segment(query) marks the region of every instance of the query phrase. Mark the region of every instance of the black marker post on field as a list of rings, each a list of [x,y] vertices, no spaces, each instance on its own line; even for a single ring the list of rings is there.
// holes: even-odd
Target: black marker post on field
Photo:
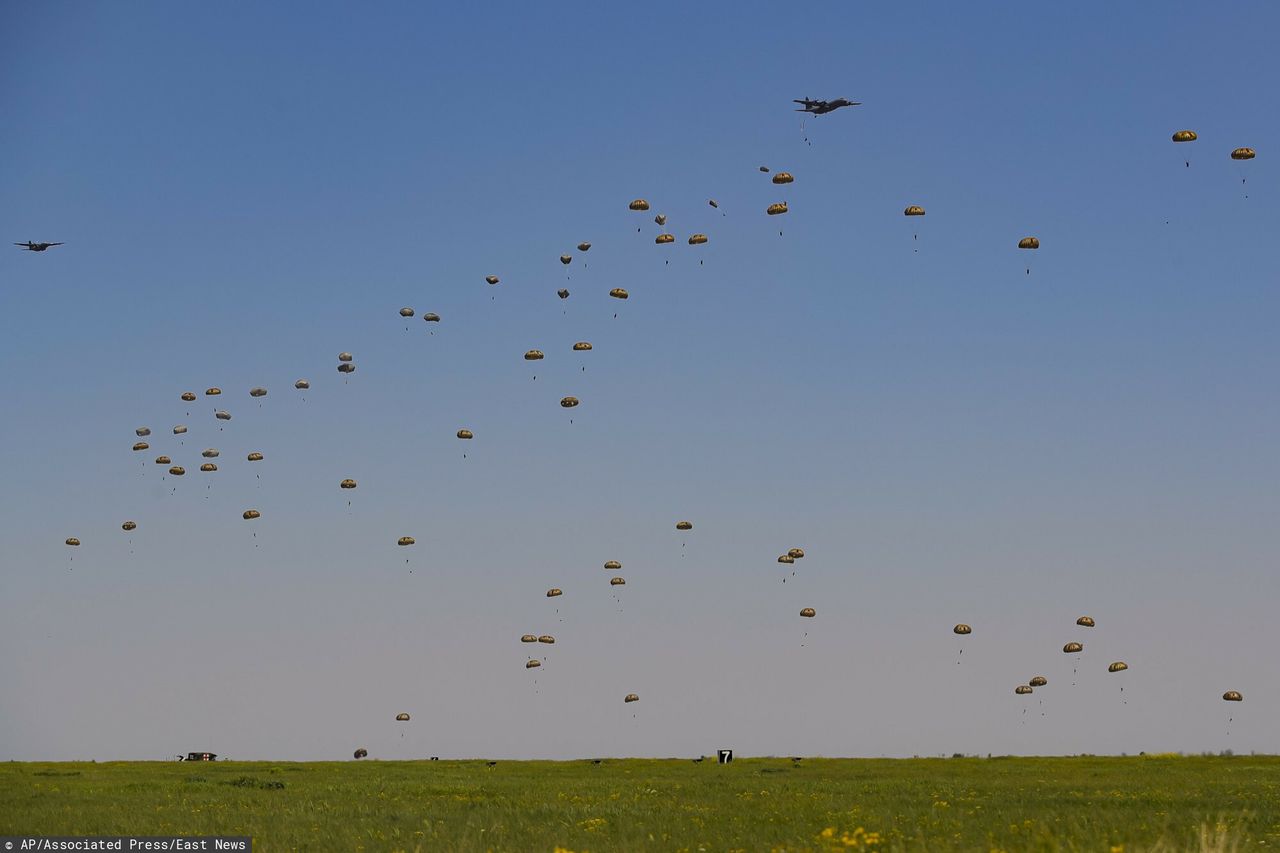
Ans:
[[[733,759],[733,751],[730,749],[720,749],[718,752],[718,763],[723,764],[730,763]]]

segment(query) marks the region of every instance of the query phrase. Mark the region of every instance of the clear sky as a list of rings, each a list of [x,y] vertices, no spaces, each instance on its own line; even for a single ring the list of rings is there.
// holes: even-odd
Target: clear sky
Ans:
[[[0,35],[0,240],[66,241],[48,252],[0,251],[4,498],[0,524],[0,759],[153,758],[204,749],[239,758],[422,757],[746,754],[869,755],[1279,750],[1277,369],[1279,8],[1274,3],[1044,4],[546,4],[6,3]],[[863,101],[801,125],[792,97]],[[791,577],[775,558],[795,545],[808,552]],[[1012,690],[1036,674],[1050,681],[1025,701]],[[606,559],[622,560],[626,587],[609,587]],[[220,449],[218,473],[197,473],[206,447]],[[775,187],[758,166],[793,172],[795,184]],[[179,480],[151,461],[160,453],[188,469]],[[139,426],[152,428],[149,451],[130,452]],[[519,644],[526,632],[556,635],[555,646]],[[334,370],[344,349],[359,367],[349,378]],[[657,211],[677,241],[657,247]],[[1252,163],[1228,159],[1238,145],[1258,149]],[[1078,662],[1060,651],[1070,639],[1086,643]],[[223,397],[179,400],[217,384]]]

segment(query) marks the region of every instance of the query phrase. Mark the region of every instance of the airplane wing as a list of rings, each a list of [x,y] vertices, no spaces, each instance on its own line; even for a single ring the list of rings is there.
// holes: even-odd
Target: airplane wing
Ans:
[[[49,246],[55,246],[64,245],[64,243],[62,242],[54,242],[46,244]]]

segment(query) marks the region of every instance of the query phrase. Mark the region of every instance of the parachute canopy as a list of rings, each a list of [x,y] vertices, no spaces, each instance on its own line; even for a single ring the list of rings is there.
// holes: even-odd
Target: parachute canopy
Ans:
[[[577,249],[582,252],[587,252],[591,247],[591,243],[583,241],[577,245]]]
[[[149,449],[149,443],[140,441],[135,443],[132,447],[132,451],[141,451]]]
[[[251,520],[260,518],[261,514],[258,510],[254,509],[245,510],[242,516],[244,520]]]
[[[254,387],[249,392],[251,397],[259,398],[267,395],[267,389],[260,387]]]
[[[705,234],[697,233],[690,236],[688,240],[689,245],[700,245],[705,244],[709,241]]]
[[[131,531],[137,528],[136,522],[130,520],[122,523],[122,529],[126,531]]]
[[[521,638],[521,643],[536,643],[538,639],[537,635],[531,634],[524,634]]]
[[[1030,236],[1032,237],[1025,237],[1020,239],[1018,245],[1018,249],[1038,249],[1040,246],[1040,242],[1037,237]]]
[[[1233,150],[1230,155],[1232,160],[1250,160],[1255,158],[1256,154],[1254,149],[1246,147],[1242,147]]]
[[[538,637],[538,642],[546,644],[555,644],[555,638],[551,635],[542,635]]]
[[[631,694],[627,694],[624,699],[624,703],[630,703],[639,701],[639,696],[633,693]]]
[[[184,434],[189,430],[185,425],[178,425],[173,428],[173,434],[177,435]]]
[[[262,461],[264,457],[262,453],[257,451],[247,454],[247,461],[253,462]]]
[[[140,437],[145,437],[150,436],[151,432],[150,428],[146,427],[140,427],[135,430],[136,435]]]
[[[1239,692],[1234,690],[1225,692],[1222,697],[1224,701],[1232,701],[1239,702],[1243,700],[1242,694]],[[68,540],[68,544],[71,544],[72,540]],[[77,540],[75,544],[79,544]]]
[[[544,352],[535,349],[527,351],[524,355],[524,359],[528,361],[541,360],[544,358]]]
[[[1047,679],[1042,676],[1037,676],[1030,679],[1028,683],[1031,687],[1038,687],[1047,685]]]
[[[556,597],[562,595],[562,590],[558,588],[550,588],[546,593],[546,597]]]
[[[411,716],[407,713],[401,713],[396,715],[396,721],[409,721]]]
[[[199,470],[202,472],[214,472],[218,470],[217,465],[214,463],[208,462],[210,463],[204,463],[200,466]]]
[[[192,392],[188,392],[181,393],[181,399],[188,402],[196,400],[196,395]]]
[[[155,464],[160,465],[167,465],[172,464],[171,458],[165,455],[159,455],[155,460]]]
[[[630,296],[624,288],[614,288],[608,293],[611,297],[625,300]]]
[[[227,421],[231,420],[231,416],[226,410],[220,410],[215,412],[215,418],[219,420]]]
[[[1172,141],[1176,143],[1182,143],[1194,141],[1198,138],[1197,134],[1193,131],[1189,130],[1179,130],[1172,135]]]
[[[185,473],[185,469],[181,466],[174,466],[169,469],[168,473],[175,476],[183,476]]]
[[[440,322],[441,319],[439,315],[433,312],[428,312],[423,315],[423,320],[426,322]]]
[[[573,351],[589,351],[593,349],[592,344],[584,341],[580,341],[575,343],[572,347]]]
[[[1021,685],[1015,688],[1015,693],[1018,695],[1024,695],[1033,693],[1033,688],[1028,685]]]
[[[657,214],[654,218],[654,222],[660,226],[665,226],[668,217],[664,214]]]
[[[456,434],[458,439],[464,439],[468,440],[473,438],[473,432],[467,429],[459,429]]]
[[[1095,627],[1095,622],[1093,618],[1088,616],[1081,616],[1076,621],[1077,625],[1085,627]]]
[[[560,262],[565,265],[569,265],[572,261],[572,255],[568,254],[560,255]]]
[[[354,373],[356,366],[352,363],[342,363],[337,366],[338,372],[346,374]]]
[[[784,172],[775,173],[771,179],[773,184],[779,185],[792,183],[794,180],[793,176],[789,173],[784,171]]]
[[[708,204],[712,207],[718,209],[719,206],[716,200],[712,199],[708,199]]]
[[[535,659],[529,659],[525,665],[527,669],[537,668],[541,666],[541,662]]]
[[[629,203],[629,209],[633,211],[646,211],[650,209],[649,203],[643,199],[636,199]]]
[[[685,531],[693,529],[692,523],[688,521],[678,521],[676,524],[676,529],[681,531]]]
[[[1079,653],[1083,651],[1083,645],[1078,642],[1070,642],[1064,645],[1063,650],[1064,653]]]
[[[80,546],[81,543],[79,539],[74,537],[70,537],[65,540],[65,544],[69,546],[76,547]]]
[[[352,354],[348,352],[341,352],[338,357],[339,362],[351,362],[353,358]]]
[[[625,585],[626,582],[625,579],[619,576],[615,576],[610,579],[610,585]]]
[[[905,216],[924,216],[926,213],[923,207],[916,205],[911,205],[905,208],[904,213]]]
[[[397,541],[397,545],[402,547],[415,545],[416,541],[413,536],[402,536]]]
[[[218,450],[214,448],[209,448],[202,451],[201,455],[205,458],[216,458],[221,454]]]
[[[623,567],[620,561],[614,560],[609,560],[604,563],[604,568],[607,570],[619,570]]]
[[[579,405],[579,401],[576,397],[570,396],[566,396],[560,402],[561,407],[570,408],[575,407]]]
[[[569,297],[570,293],[567,289],[561,289],[557,291],[557,296],[561,299],[565,299]]]
[[[310,388],[310,384],[308,380],[304,379],[298,379],[294,385],[295,389],[301,390],[305,390]]]
[[[784,564],[792,564],[796,561],[792,556],[785,554],[777,557],[777,562]]]
[[[498,276],[494,275],[487,275],[485,278],[486,282],[491,285],[496,285],[500,280]]]
[[[800,616],[808,618],[812,618],[816,616],[816,612],[814,608],[808,607],[804,607],[800,612]]]
[[[1117,661],[1110,664],[1107,671],[1111,673],[1127,670],[1129,665],[1122,661]]]
[[[407,307],[402,307],[399,311],[400,316],[407,318],[412,318],[415,314],[414,308],[405,306]]]
[[[353,479],[343,479],[340,483],[340,488],[345,489],[355,489],[357,486],[357,482]]]
[[[771,204],[767,207],[766,212],[769,215],[773,215],[784,214],[788,212],[788,207],[786,202],[779,202]]]
[[[805,554],[804,550],[801,548],[796,547],[788,550],[788,555],[794,559],[800,559],[804,558]]]
[[[673,243],[675,241],[675,237],[671,234],[667,233],[657,235],[655,239],[655,243],[661,245]]]
[[[359,748],[354,751],[353,755],[355,759],[359,759],[367,757],[368,753],[366,749],[362,748]]]
[[[972,630],[969,625],[961,623],[956,625],[953,630],[956,635],[966,635],[971,634]]]
[[[216,387],[211,387],[205,390],[205,396],[214,396],[221,395],[222,392],[220,388]]]

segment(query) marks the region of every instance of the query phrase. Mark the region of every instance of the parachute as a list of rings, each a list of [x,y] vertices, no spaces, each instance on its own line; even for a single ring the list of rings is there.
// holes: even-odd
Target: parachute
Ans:
[[[399,311],[399,315],[405,318],[410,318],[414,316],[415,312],[413,308],[405,306],[407,307],[402,307]]]
[[[306,390],[310,388],[310,384],[308,380],[304,379],[298,379],[294,384],[295,389],[302,390]]]
[[[415,545],[416,541],[413,536],[402,536],[397,541],[397,545],[402,547]]]
[[[79,539],[74,537],[70,537],[65,540],[65,545],[73,547],[79,547],[81,543]]]
[[[1232,690],[1224,693],[1222,697],[1223,701],[1230,701],[1239,702],[1243,701],[1243,697],[1240,692]],[[68,540],[68,544],[71,544],[72,540]],[[76,544],[78,544],[77,540]]]
[[[1123,671],[1128,669],[1128,665],[1122,661],[1117,661],[1110,664],[1108,668],[1108,672],[1113,673]]]
[[[624,703],[630,703],[639,701],[639,696],[633,693],[631,694],[627,694],[624,699]]]
[[[203,450],[201,455],[205,458],[216,458],[221,454],[218,450],[214,448],[210,448]]]
[[[221,395],[222,392],[220,388],[216,387],[211,387],[205,390],[205,396],[214,396]]]
[[[692,530],[693,526],[692,523],[688,521],[680,521],[676,523],[676,529],[682,531]]]
[[[185,425],[178,425],[173,428],[173,434],[178,435],[184,434],[189,430]]]
[[[136,452],[145,450],[149,449],[149,444],[146,442],[137,442],[132,446],[132,450]]]
[[[763,165],[759,167],[759,171],[763,173],[767,173],[770,171],[769,167]]]
[[[789,555],[785,554],[777,557],[777,562],[784,564],[792,564],[795,562],[795,558]]]
[[[345,489],[355,489],[357,486],[357,482],[353,479],[343,479],[340,483],[340,488]]]
[[[626,582],[625,579],[619,576],[615,576],[610,579],[610,584],[614,586],[625,585]]]
[[[267,395],[267,389],[260,387],[254,387],[249,392],[251,397],[258,398],[262,397]]]
[[[713,199],[709,199],[708,204],[713,208],[719,209],[717,201]]]
[[[538,643],[549,644],[555,644],[555,638],[551,635],[542,635],[538,637]]]
[[[660,226],[665,226],[668,217],[664,214],[657,214],[654,218],[654,222]]]
[[[527,351],[524,355],[524,359],[527,361],[531,361],[542,360],[544,357],[544,352],[535,349]]]
[[[1242,161],[1254,159],[1256,155],[1254,148],[1242,147],[1233,150],[1230,155],[1232,160]]]
[[[150,436],[151,432],[150,428],[146,427],[140,427],[135,430],[136,435],[140,437],[145,437]]]
[[[573,351],[589,351],[593,349],[592,344],[588,342],[583,341],[577,342],[572,347]]]
[[[346,374],[354,373],[356,366],[352,363],[342,363],[337,366],[338,372]]]
[[[196,400],[196,395],[192,392],[188,392],[181,393],[181,398],[183,401],[190,402]]]
[[[136,522],[130,520],[122,523],[122,530],[131,531],[137,528]]]
[[[1024,695],[1033,693],[1033,688],[1028,685],[1021,685],[1015,688],[1015,693],[1018,695]]]
[[[604,563],[604,568],[607,570],[619,570],[622,568],[622,564],[618,561],[614,560],[609,560]]]
[[[494,275],[489,275],[485,277],[486,282],[491,285],[496,285],[500,280],[498,276]]]
[[[805,554],[804,549],[796,547],[788,550],[788,555],[794,559],[800,559],[804,558]]]
[[[793,176],[787,172],[779,172],[774,174],[771,180],[773,184],[779,185],[792,183],[794,180]]]
[[[169,469],[168,473],[174,476],[183,476],[185,473],[185,469],[181,466],[174,466]]]
[[[473,432],[467,429],[459,429],[456,434],[458,439],[464,439],[468,440],[473,438]]]
[[[214,472],[218,470],[217,465],[211,462],[209,463],[204,463],[200,466],[199,470],[202,472]]]
[[[1038,249],[1040,246],[1040,242],[1037,237],[1034,236],[1021,238],[1018,243],[1018,249]]]
[[[563,265],[569,265],[572,261],[572,255],[568,254],[560,255],[560,260]]]
[[[155,460],[155,464],[160,465],[168,465],[173,463],[170,457],[164,455],[160,455]]]
[[[1077,626],[1089,627],[1095,627],[1095,622],[1093,618],[1088,616],[1081,616],[1076,621]]]
[[[557,296],[561,299],[565,299],[569,297],[570,293],[567,289],[561,289],[557,291]]]
[[[566,396],[560,401],[560,405],[565,408],[570,408],[578,406],[580,401],[576,397],[570,396]]]
[[[709,240],[705,234],[698,233],[690,236],[688,240],[689,245],[699,245],[706,244]]]
[[[242,514],[243,520],[253,520],[261,517],[261,513],[255,509],[248,509]]]
[[[396,715],[396,721],[402,722],[411,720],[409,713],[401,713]]]
[[[629,294],[624,288],[614,288],[608,293],[611,297],[625,300],[629,298]]]
[[[583,241],[577,245],[577,249],[582,252],[587,252],[591,247],[591,243]]]
[[[788,212],[788,207],[786,202],[777,202],[769,205],[766,210],[767,215],[773,215],[784,214]]]
[[[223,410],[215,411],[215,418],[219,420],[227,421],[231,420],[231,415],[227,412]]]
[[[1079,653],[1083,651],[1083,645],[1078,642],[1069,642],[1063,646],[1063,652],[1068,654],[1075,653]]]
[[[673,243],[675,239],[674,236],[668,233],[658,234],[655,240],[655,244],[661,245]]]
[[[800,612],[800,616],[808,618],[812,618],[816,616],[816,612],[814,608],[808,607],[804,607]]]
[[[426,322],[440,322],[441,317],[437,314],[432,312],[428,312],[423,315],[423,320]]]
[[[961,623],[956,625],[953,630],[954,633],[958,635],[966,635],[971,634],[972,630],[969,625]]]
[[[1194,141],[1198,138],[1197,134],[1193,131],[1189,130],[1182,130],[1175,132],[1172,136],[1172,141],[1176,143],[1184,143]]]
[[[348,352],[341,352],[338,357],[339,362],[351,362],[353,358],[352,354]]]
[[[541,662],[535,659],[529,659],[525,665],[526,669],[530,669],[537,668],[541,666]]]
[[[633,211],[648,211],[650,207],[649,203],[643,199],[636,199],[629,203],[629,209]]]
[[[264,457],[262,453],[257,451],[247,454],[247,461],[253,462],[262,461]]]
[[[1028,683],[1031,687],[1038,687],[1047,685],[1047,679],[1042,676],[1037,676],[1030,679]]]
[[[557,588],[550,588],[546,593],[546,597],[550,598],[560,596],[563,594],[561,589]]]
[[[904,213],[905,216],[923,216],[927,214],[923,207],[916,205],[911,205],[905,208]]]
[[[356,760],[367,757],[368,753],[366,749],[363,748],[359,748],[354,751],[353,755]]]
[[[521,638],[521,643],[536,643],[538,639],[537,635],[529,634],[524,634]]]

